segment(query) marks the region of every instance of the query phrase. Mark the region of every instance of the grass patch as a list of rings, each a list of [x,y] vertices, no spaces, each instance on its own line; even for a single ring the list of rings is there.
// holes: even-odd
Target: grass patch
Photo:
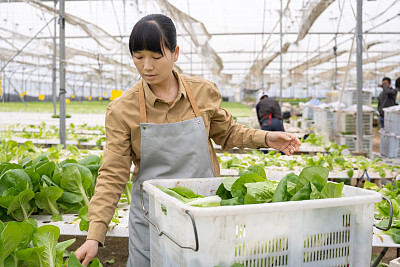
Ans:
[[[0,112],[17,112],[40,113],[53,113],[53,106],[52,102],[43,102],[38,101],[34,102],[25,102],[27,103],[26,107],[22,102],[10,102],[0,103]],[[72,101],[66,105],[66,110],[68,114],[104,114],[107,106],[111,101]],[[57,114],[59,114],[59,103],[57,103]]]
[[[27,106],[20,102],[6,102],[4,103],[0,102],[0,112],[17,112],[40,113],[53,113],[53,106],[51,102],[43,102],[38,101],[34,102],[27,102]],[[107,106],[111,101],[72,101],[66,105],[66,110],[68,114],[104,114]],[[226,109],[235,117],[240,117],[244,116],[247,117],[251,115],[251,107],[240,103],[226,102],[222,102],[222,107]],[[57,114],[59,114],[59,103],[57,103]]]
[[[221,104],[222,108],[224,108],[230,112],[234,117],[250,117],[252,108],[248,106],[241,103],[233,102],[222,102]]]

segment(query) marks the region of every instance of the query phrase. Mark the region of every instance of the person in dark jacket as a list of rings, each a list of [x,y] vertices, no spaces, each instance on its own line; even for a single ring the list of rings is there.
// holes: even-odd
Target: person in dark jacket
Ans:
[[[397,90],[391,88],[391,79],[387,77],[382,78],[382,83],[378,85],[378,87],[382,87],[383,91],[379,94],[378,99],[378,101],[379,123],[381,128],[384,128],[384,113],[383,108],[384,108],[396,105],[396,102]]]
[[[261,92],[259,95],[259,102],[256,106],[257,115],[260,126],[262,130],[275,131],[284,131],[282,114],[281,109],[277,101],[269,98],[265,92]]]

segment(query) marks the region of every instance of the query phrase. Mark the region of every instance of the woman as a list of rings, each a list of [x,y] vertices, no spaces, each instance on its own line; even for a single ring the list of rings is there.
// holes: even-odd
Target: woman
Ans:
[[[107,228],[129,176],[129,172],[132,160],[135,166],[133,177],[132,199],[129,218],[129,257],[127,266],[149,266],[149,227],[143,216],[140,202],[139,185],[146,180],[155,178],[164,179],[182,177],[208,177],[219,176],[219,164],[210,139],[224,148],[238,147],[245,148],[272,147],[283,151],[288,155],[299,149],[300,141],[290,134],[251,129],[235,123],[230,113],[220,107],[221,96],[215,84],[204,79],[184,76],[174,72],[173,67],[179,56],[179,48],[176,44],[176,29],[171,19],[163,15],[155,14],[146,16],[137,22],[132,31],[129,42],[129,47],[135,66],[143,79],[120,97],[109,104],[106,113],[106,145],[104,149],[103,164],[99,171],[95,193],[89,205],[89,218],[90,224],[87,240],[74,254],[85,266],[97,254],[98,246],[104,244]],[[144,201],[148,206],[148,196]]]

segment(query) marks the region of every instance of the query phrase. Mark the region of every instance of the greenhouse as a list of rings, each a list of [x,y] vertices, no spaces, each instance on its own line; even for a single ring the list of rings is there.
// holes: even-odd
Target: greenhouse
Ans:
[[[400,266],[400,16],[400,1],[396,0],[262,0],[245,1],[228,0],[0,0],[0,266],[330,266]]]

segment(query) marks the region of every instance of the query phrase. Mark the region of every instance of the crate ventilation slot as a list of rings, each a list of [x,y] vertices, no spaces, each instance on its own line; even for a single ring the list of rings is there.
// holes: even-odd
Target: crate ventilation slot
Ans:
[[[235,243],[235,262],[242,264],[247,267],[255,267],[284,266],[288,266],[288,238],[277,238],[269,240],[263,241],[247,241],[239,242]],[[246,235],[246,225],[237,225],[236,228],[236,239],[245,239]]]
[[[339,231],[325,233],[311,234],[304,236],[304,253],[303,262],[311,262],[322,261],[326,262],[326,260],[343,259],[347,262],[350,250],[350,214],[344,214],[343,217],[343,230]]]

